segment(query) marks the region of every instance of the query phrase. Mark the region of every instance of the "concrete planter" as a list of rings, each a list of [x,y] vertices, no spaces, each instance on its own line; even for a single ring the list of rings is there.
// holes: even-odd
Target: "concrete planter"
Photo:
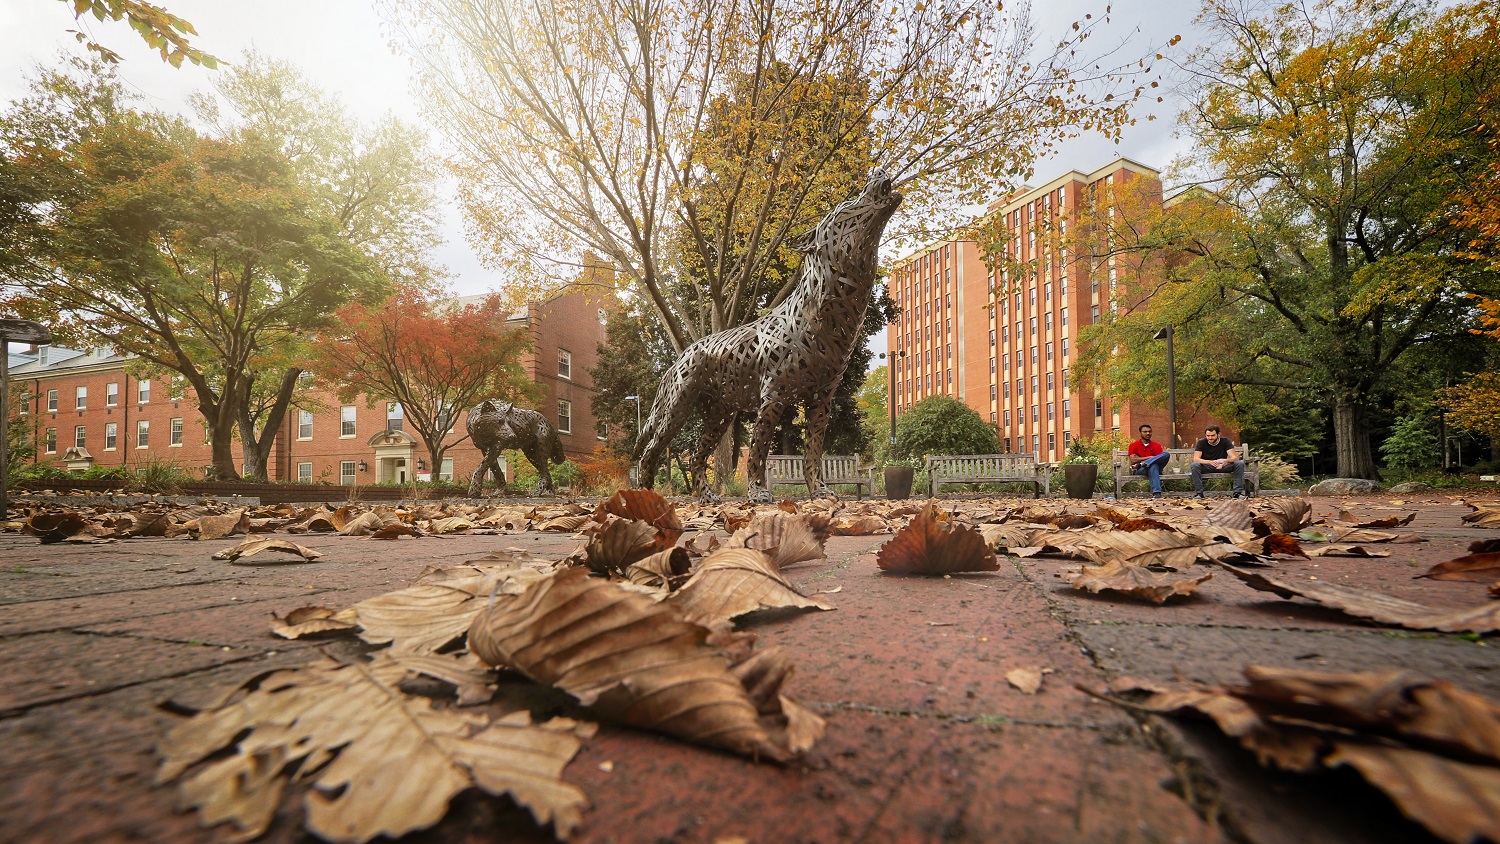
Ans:
[[[883,469],[886,494],[886,498],[892,500],[905,499],[910,497],[915,471],[913,467],[889,466]]]
[[[1075,499],[1088,499],[1093,496],[1098,476],[1098,464],[1072,464],[1063,466],[1065,477],[1065,483],[1069,497]]]

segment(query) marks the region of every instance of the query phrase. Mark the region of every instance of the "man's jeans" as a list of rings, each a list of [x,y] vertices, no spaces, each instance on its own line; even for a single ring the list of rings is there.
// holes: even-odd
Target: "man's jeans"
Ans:
[[[1194,462],[1191,466],[1191,474],[1195,492],[1201,495],[1204,491],[1203,476],[1204,471],[1213,472],[1233,472],[1233,491],[1237,494],[1244,493],[1244,485],[1245,463],[1241,460],[1237,460],[1230,463],[1222,470],[1209,467],[1203,463]]]
[[[1136,464],[1131,471],[1135,475],[1145,474],[1149,479],[1152,494],[1158,494],[1162,492],[1162,488],[1160,476],[1163,469],[1170,459],[1170,453],[1163,450],[1161,454],[1151,457]]]

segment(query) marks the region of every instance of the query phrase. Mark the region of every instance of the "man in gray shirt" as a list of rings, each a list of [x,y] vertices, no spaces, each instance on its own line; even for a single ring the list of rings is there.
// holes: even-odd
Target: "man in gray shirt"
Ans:
[[[1196,498],[1204,498],[1203,472],[1233,472],[1233,493],[1236,498],[1245,498],[1244,483],[1245,463],[1231,441],[1221,435],[1219,425],[1210,425],[1205,430],[1205,437],[1197,440],[1190,468]]]

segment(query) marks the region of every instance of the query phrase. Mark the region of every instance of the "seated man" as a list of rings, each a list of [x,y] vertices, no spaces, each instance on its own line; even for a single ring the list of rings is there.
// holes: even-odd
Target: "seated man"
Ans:
[[[1135,475],[1144,474],[1148,477],[1153,498],[1159,499],[1162,495],[1161,472],[1171,457],[1160,443],[1153,441],[1152,427],[1147,424],[1141,424],[1138,429],[1141,438],[1129,445],[1128,456],[1131,473]]]
[[[1244,484],[1245,464],[1231,441],[1221,435],[1219,425],[1210,425],[1205,430],[1205,437],[1197,441],[1191,464],[1191,474],[1197,499],[1204,497],[1203,472],[1233,472],[1233,493],[1236,498],[1245,498]]]

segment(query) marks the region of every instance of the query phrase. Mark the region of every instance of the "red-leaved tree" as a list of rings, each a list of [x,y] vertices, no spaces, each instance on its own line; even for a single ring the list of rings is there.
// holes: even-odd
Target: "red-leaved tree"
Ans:
[[[412,433],[423,442],[436,473],[448,448],[468,438],[464,433],[445,444],[448,432],[460,423],[463,411],[489,396],[513,400],[531,397],[535,388],[526,377],[520,360],[531,344],[526,330],[506,326],[508,312],[499,296],[492,295],[470,305],[431,299],[418,290],[402,289],[381,305],[349,304],[335,316],[340,329],[316,339],[309,368],[322,380],[336,386],[341,401],[350,401],[357,395],[399,402]]]

